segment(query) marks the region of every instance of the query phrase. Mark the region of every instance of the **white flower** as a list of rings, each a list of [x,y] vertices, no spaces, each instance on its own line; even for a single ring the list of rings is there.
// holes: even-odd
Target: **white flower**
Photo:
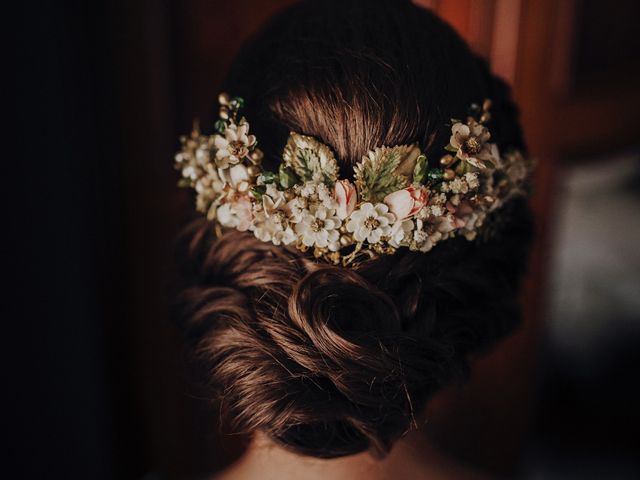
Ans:
[[[249,123],[244,123],[237,125],[232,123],[225,128],[224,136],[217,134],[214,138],[214,143],[217,150],[215,160],[216,165],[220,168],[227,168],[231,165],[240,163],[249,153],[249,148],[255,144],[256,140],[253,135],[247,135],[249,130]]]
[[[297,237],[291,226],[292,221],[284,193],[276,188],[274,184],[268,184],[265,192],[262,197],[262,203],[258,203],[254,204],[253,220],[250,229],[259,240],[266,242],[271,242],[276,245],[284,244],[287,245],[293,243]]]
[[[479,186],[478,174],[474,172],[467,172],[464,177],[468,185],[469,189],[474,190],[480,187]]]
[[[182,169],[182,176],[191,180],[197,180],[198,177],[200,173],[199,172],[197,168],[191,165],[188,165],[183,168]]]
[[[228,168],[224,169],[222,168],[218,168],[218,175],[222,181],[231,186],[234,190],[238,190],[241,185],[246,184],[248,187],[249,177],[248,171],[246,166],[242,164],[238,164]]]
[[[517,151],[513,152],[508,152],[505,156],[504,161],[506,173],[511,183],[518,185],[522,183],[527,177],[529,173],[528,165],[521,152]]]
[[[317,184],[312,181],[307,181],[299,190],[299,195],[305,198],[310,198],[316,194],[316,185]]]
[[[276,245],[282,244],[287,245],[295,242],[297,237],[290,225],[284,211],[277,211],[267,216],[264,211],[259,211],[254,214],[253,222],[250,228],[258,239],[264,242],[271,242]]]
[[[323,206],[329,209],[334,209],[334,210],[338,208],[338,202],[334,198],[328,187],[322,183],[317,185],[316,190],[317,195],[319,200]]]
[[[270,216],[272,214],[285,209],[287,203],[285,195],[283,191],[278,190],[274,184],[268,184],[266,187],[266,191],[262,198],[262,206],[266,216]]]
[[[339,239],[340,235],[338,230],[341,224],[340,219],[335,214],[335,210],[328,209],[321,205],[317,205],[308,210],[303,211],[300,217],[300,221],[295,226],[295,231],[300,237],[304,245],[309,247],[316,246],[322,248],[328,248],[332,251],[336,251],[340,249]]]
[[[391,231],[391,225],[395,220],[395,216],[389,212],[388,206],[382,203],[374,205],[368,202],[361,205],[359,209],[355,210],[351,215],[346,227],[348,232],[352,232],[355,240],[361,242],[367,240],[371,245],[379,242],[381,238],[389,235]]]
[[[413,233],[413,237],[410,246],[411,250],[417,250],[422,252],[426,252],[432,249],[435,245],[442,237],[443,234],[434,229],[432,225],[429,225],[429,229],[425,227],[425,222],[417,218],[416,223],[416,227]]]
[[[447,200],[447,196],[443,193],[439,193],[439,194],[432,195],[429,200],[429,205],[442,205],[446,204]]]
[[[467,124],[459,123],[455,123],[452,127],[452,134],[450,138],[450,145],[457,150],[456,155],[458,158],[478,168],[482,169],[486,168],[485,161],[491,160],[495,161],[497,149],[494,144],[487,143],[490,138],[490,133],[486,127],[471,118]]]
[[[391,231],[388,236],[388,242],[392,247],[397,248],[404,246],[409,245],[411,237],[411,232],[415,227],[413,220],[409,219],[404,220],[395,222],[392,226]]]
[[[449,237],[451,232],[456,229],[453,215],[449,214],[439,216],[434,216],[426,220],[416,219],[416,226],[413,232],[413,241],[408,244],[412,250],[418,250],[422,252],[430,251],[437,243],[444,239]]]
[[[252,214],[251,207],[251,203],[248,197],[243,196],[234,200],[234,201],[225,203],[217,208],[217,219],[222,226],[231,228],[235,228],[240,231],[247,231],[251,226]]]
[[[208,211],[212,203],[218,199],[223,191],[224,183],[219,177],[215,169],[209,164],[205,168],[198,176],[194,186],[196,193],[196,210],[205,213]]]
[[[202,144],[198,146],[195,155],[195,159],[197,164],[202,166],[207,165],[210,161],[210,151],[207,145],[202,145]]]
[[[468,193],[468,185],[465,180],[459,177],[457,177],[449,182],[448,187],[449,191],[455,194],[464,193]]]
[[[467,240],[473,240],[477,236],[477,232],[483,224],[486,217],[486,211],[482,209],[475,209],[463,216],[456,218],[457,226],[459,226],[461,232]]]
[[[315,183],[312,181],[308,181],[301,185],[294,186],[294,193],[300,198],[306,200],[310,203],[319,203],[329,209],[334,209],[338,208],[338,203],[333,197],[328,187],[322,183]]]

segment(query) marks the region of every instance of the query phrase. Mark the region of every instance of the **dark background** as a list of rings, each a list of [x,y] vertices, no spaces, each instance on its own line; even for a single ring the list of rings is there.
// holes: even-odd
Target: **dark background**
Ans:
[[[188,379],[179,336],[169,320],[174,278],[174,238],[191,211],[190,198],[175,188],[177,177],[171,166],[179,134],[189,130],[192,118],[208,119],[222,76],[242,38],[254,31],[274,10],[291,1],[99,0],[91,2],[24,2],[3,12],[4,31],[10,33],[5,54],[5,153],[3,255],[5,285],[2,304],[4,388],[3,426],[7,478],[90,478],[95,479],[188,478],[218,469],[239,454],[243,439],[218,432],[217,413]],[[636,1],[424,1],[455,26],[514,86],[531,149],[540,162],[535,204],[540,232],[525,296],[525,325],[519,334],[477,365],[474,381],[463,389],[453,389],[434,401],[433,437],[458,457],[492,471],[525,476],[547,471],[547,478],[569,478],[559,472],[596,457],[609,478],[624,478],[636,470],[638,347],[638,310],[630,309],[629,320],[576,360],[545,325],[561,322],[548,310],[553,282],[558,210],[563,210],[562,181],[577,165],[608,164],[616,154],[638,161],[639,43],[635,27],[640,14]],[[635,276],[625,297],[610,300],[611,320],[624,302],[633,306]],[[629,217],[629,231],[612,231],[635,242],[638,217]],[[514,41],[496,49],[495,39],[510,35],[506,26],[515,25]],[[574,342],[581,343],[581,330],[576,329]],[[638,193],[637,184],[629,183],[629,191]]]

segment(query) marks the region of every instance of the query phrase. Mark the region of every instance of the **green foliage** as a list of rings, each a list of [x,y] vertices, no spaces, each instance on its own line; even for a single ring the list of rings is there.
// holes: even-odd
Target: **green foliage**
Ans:
[[[444,149],[449,152],[455,153],[459,150],[450,144],[448,144]]]
[[[226,123],[224,120],[220,119],[214,123],[214,128],[217,133],[222,134],[225,132],[226,128]]]
[[[278,179],[278,175],[276,173],[269,171],[265,171],[261,173],[262,182],[265,184],[269,184],[273,183]]]
[[[402,189],[407,186],[407,179],[404,175],[399,175],[396,171],[401,162],[406,151],[406,146],[399,146],[395,147],[387,147],[377,148],[366,157],[354,167],[355,181],[360,197],[365,201],[375,202],[382,201],[386,195]]]
[[[241,97],[235,97],[231,99],[230,104],[229,104],[232,109],[236,111],[244,107],[245,102],[243,98]]]
[[[284,164],[280,164],[279,171],[279,175],[278,177],[280,186],[285,189],[291,188],[299,182],[298,178],[292,169]]]
[[[297,177],[298,180],[303,182],[310,181],[320,181],[331,187],[337,179],[338,175],[338,166],[336,161],[332,152],[328,147],[312,137],[297,134],[292,131],[286,146],[283,155],[285,166],[290,168]]]
[[[413,174],[413,182],[415,183],[422,184],[425,180],[428,167],[428,161],[426,156],[422,154],[417,158],[416,163]]]
[[[427,175],[426,175],[429,182],[430,183],[434,184],[439,182],[443,180],[444,173],[442,169],[435,168],[428,171]]]
[[[267,188],[266,185],[255,185],[250,191],[251,195],[257,200],[260,201],[265,193]]]
[[[178,187],[183,188],[188,188],[192,187],[192,183],[191,179],[187,178],[180,178],[177,183]]]

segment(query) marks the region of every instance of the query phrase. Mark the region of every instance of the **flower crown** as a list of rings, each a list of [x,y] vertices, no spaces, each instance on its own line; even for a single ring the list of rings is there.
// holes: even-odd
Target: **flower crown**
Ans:
[[[490,119],[491,100],[485,100],[482,106],[473,104],[466,122],[452,119],[451,136],[437,167],[431,167],[426,156],[416,144],[374,148],[354,166],[354,179],[340,179],[338,164],[331,149],[313,137],[290,132],[277,172],[261,168],[263,155],[254,136],[249,134],[249,122],[238,114],[244,103],[243,99],[222,93],[219,97],[221,118],[215,123],[215,135],[202,135],[196,124],[190,136],[181,138],[182,149],[175,157],[175,165],[183,174],[178,186],[193,188],[196,193],[196,209],[215,222],[217,233],[223,227],[252,232],[259,240],[277,245],[291,245],[303,251],[312,250],[315,257],[336,264],[348,265],[384,254],[391,254],[402,247],[421,252],[428,252],[440,241],[457,236],[473,241],[483,226],[487,215],[515,196],[527,194],[532,165],[518,150],[510,150],[501,156],[485,125]]]

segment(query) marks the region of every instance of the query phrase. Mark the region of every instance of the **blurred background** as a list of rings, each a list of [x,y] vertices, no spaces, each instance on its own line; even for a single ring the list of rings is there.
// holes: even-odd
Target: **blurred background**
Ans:
[[[7,50],[5,118],[11,126],[6,139],[5,207],[8,220],[2,250],[8,288],[3,289],[3,394],[8,403],[3,418],[7,478],[186,479],[209,474],[233,460],[242,450],[243,439],[223,432],[215,409],[189,380],[179,335],[170,322],[175,236],[191,209],[189,195],[176,189],[172,159],[179,134],[189,131],[193,118],[209,119],[223,74],[243,40],[290,0],[95,0],[91,2],[21,2],[2,15],[12,35]],[[415,0],[448,20],[514,89],[531,152],[539,160],[534,202],[539,233],[523,298],[526,320],[518,333],[475,364],[471,383],[449,388],[430,403],[430,434],[436,443],[461,461],[506,478],[640,478],[638,367],[640,359],[640,136],[637,118],[640,110],[640,2],[633,0]]]

